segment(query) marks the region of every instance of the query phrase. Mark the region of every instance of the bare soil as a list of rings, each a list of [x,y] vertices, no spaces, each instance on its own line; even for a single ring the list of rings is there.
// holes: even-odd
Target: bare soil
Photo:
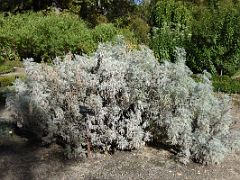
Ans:
[[[63,153],[62,148],[56,145],[53,145],[47,148],[45,147],[41,147],[37,144],[31,143],[26,139],[13,135],[9,135],[5,136],[0,136],[0,179],[3,180],[72,180],[79,180],[83,179],[90,180],[124,180],[128,179],[135,180],[139,179],[148,180],[171,180],[175,179],[204,180],[240,180],[240,152],[228,155],[223,163],[219,165],[209,166],[204,166],[195,163],[191,163],[186,166],[176,162],[173,155],[168,151],[163,149],[151,147],[145,147],[139,150],[128,152],[125,151],[117,152],[113,155],[96,153],[92,154],[92,158],[84,161],[79,159],[70,161],[63,158]],[[240,95],[234,97],[234,107],[232,110],[232,114],[236,122],[233,128],[240,130]],[[8,113],[4,109],[0,113],[3,119],[7,118]]]

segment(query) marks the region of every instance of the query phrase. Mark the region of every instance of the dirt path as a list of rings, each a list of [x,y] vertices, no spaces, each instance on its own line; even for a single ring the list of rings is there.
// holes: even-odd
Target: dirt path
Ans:
[[[19,76],[25,73],[25,69],[24,68],[16,67],[15,69],[14,67],[14,72],[7,73],[3,74],[0,74],[0,77],[9,76]]]
[[[40,147],[37,145],[31,144],[30,145],[26,139],[15,136],[8,136],[4,137],[0,137],[0,180],[49,180],[78,180],[82,179],[91,180],[119,180],[117,179],[124,180],[128,179],[135,180],[141,179],[146,180],[171,180],[175,179],[204,180],[240,180],[240,152],[228,155],[225,159],[224,163],[214,166],[202,166],[195,163],[191,163],[186,166],[175,162],[172,154],[165,150],[151,147],[145,147],[140,150],[129,152],[117,152],[113,155],[103,154],[94,154],[92,160],[82,161],[78,160],[70,161],[63,159],[63,151],[59,146],[53,145],[48,148]],[[232,110],[233,116],[237,122],[235,126],[240,129],[240,122],[238,117],[240,117],[240,106],[237,102]],[[1,112],[6,115],[6,110]]]
[[[202,165],[192,163],[186,166],[177,163],[173,160],[172,156],[168,151],[147,147],[137,151],[129,152],[118,152],[113,155],[95,154],[92,160],[90,160],[83,162],[79,160],[77,161],[67,161],[62,158],[62,151],[57,145],[48,148],[44,148],[33,145],[29,145],[26,140],[17,137],[13,140],[8,142],[8,144],[0,144],[0,179],[5,180],[26,180],[37,179],[45,180],[49,179],[56,180],[66,179],[77,180],[81,179],[92,180],[96,180],[109,179],[113,180],[120,179],[124,180],[129,179],[138,180],[136,179],[150,180],[159,179],[163,180],[178,179],[190,179],[201,180],[205,179],[240,180],[240,153],[228,156],[222,165],[214,166],[200,166]]]

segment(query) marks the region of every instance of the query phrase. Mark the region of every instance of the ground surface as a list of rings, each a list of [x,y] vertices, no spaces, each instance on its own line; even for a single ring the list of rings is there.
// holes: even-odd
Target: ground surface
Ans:
[[[15,67],[13,72],[8,73],[0,74],[0,77],[9,76],[20,76],[24,74],[25,70],[24,68],[19,67]]]
[[[91,159],[84,161],[79,160],[71,161],[63,159],[62,153],[62,149],[56,145],[46,148],[30,143],[26,139],[14,136],[0,136],[0,180],[26,180],[39,179],[46,180],[50,179],[57,180],[78,180],[82,179],[91,180],[116,180],[120,179],[124,180],[129,179],[159,180],[178,179],[188,179],[201,180],[205,179],[230,180],[240,180],[240,152],[227,156],[222,164],[214,166],[202,166],[195,163],[191,163],[186,166],[175,162],[172,154],[165,150],[151,147],[146,147],[138,151],[126,152],[117,152],[113,155],[103,154],[94,154]],[[234,96],[235,101],[232,113],[236,122],[234,126],[235,129],[240,129],[240,103],[238,102],[239,96]],[[0,121],[8,117],[8,112],[3,109],[0,113]]]

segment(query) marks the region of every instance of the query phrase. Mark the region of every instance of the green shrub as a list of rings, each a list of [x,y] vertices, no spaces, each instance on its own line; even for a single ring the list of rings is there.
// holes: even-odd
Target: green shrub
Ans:
[[[3,18],[3,22],[0,31],[0,49],[3,53],[1,55],[6,53],[9,57],[9,51],[12,52],[21,58],[32,57],[39,61],[43,58],[44,59],[53,58],[57,55],[62,55],[69,51],[80,54],[85,53],[87,54],[92,52],[96,48],[96,44],[93,39],[91,32],[86,26],[83,21],[79,20],[77,16],[67,14],[67,13],[59,15],[51,14],[46,16],[41,13],[27,13],[25,14],[17,15]]]
[[[174,56],[174,51],[176,48],[177,47],[185,47],[189,38],[189,35],[185,34],[178,29],[171,29],[170,26],[165,25],[164,27],[160,28],[155,28],[153,34],[153,35],[151,38],[150,47],[154,50],[156,57],[160,60],[165,60],[167,59],[171,61],[175,61]]]
[[[118,31],[117,30],[117,29],[114,25],[110,23],[106,24],[107,23],[103,23],[97,26],[93,29],[93,37],[95,42],[103,42],[112,41],[115,36],[116,36]]]
[[[118,29],[118,34],[124,37],[125,42],[131,46],[137,46],[138,42],[138,39],[137,39],[135,34],[128,28],[122,28]]]
[[[192,14],[191,10],[183,1],[167,0],[161,0],[156,3],[154,9],[153,7],[152,17],[153,25],[160,28],[165,26],[166,25],[171,26],[169,27],[174,28],[178,25],[182,27],[180,28],[188,28],[192,23]]]
[[[159,59],[169,59],[174,60],[174,52],[175,47],[184,47],[187,52],[187,64],[194,73],[201,73],[205,70],[211,73],[217,75],[223,74],[231,76],[237,71],[240,65],[240,39],[239,41],[240,33],[240,3],[232,0],[220,1],[205,1],[205,3],[196,5],[194,3],[190,3],[183,1],[165,0],[161,0],[156,2],[155,6],[152,11],[152,26],[153,24],[150,46],[154,51],[156,55]]]
[[[152,16],[152,23],[154,27],[152,29],[152,36],[150,42],[150,47],[154,50],[155,54],[158,59],[163,59],[174,60],[174,50],[178,47],[185,47],[191,36],[192,16],[192,10],[181,1],[170,0],[162,0],[158,1],[153,9]]]
[[[238,69],[240,65],[240,39],[239,41],[240,33],[240,3],[234,3],[230,0],[226,1],[220,1],[215,9],[206,7],[202,8],[198,8],[195,13],[196,14],[193,27],[191,42],[186,47],[188,54],[188,59],[187,64],[196,72],[201,72],[205,69],[214,74],[218,74],[233,75]]]
[[[7,60],[17,60],[32,57],[37,61],[45,60],[46,61],[54,58],[57,56],[62,56],[70,51],[75,54],[90,54],[95,50],[99,42],[112,41],[117,34],[120,34],[118,29],[112,24],[101,24],[92,29],[88,28],[82,20],[80,20],[78,16],[67,13],[62,13],[58,15],[50,12],[47,16],[41,12],[37,13],[29,13],[14,15],[7,17],[0,17],[0,24],[1,25],[0,32],[0,60],[3,62]]]
[[[231,77],[233,80],[239,80],[240,82],[240,70],[236,70],[238,71]]]
[[[21,12],[29,10],[36,10],[34,11],[42,10],[46,10],[50,8],[51,8],[52,5],[55,4],[55,6],[59,7],[62,9],[68,8],[72,10],[79,2],[78,0],[38,0],[1,0],[0,7],[0,11],[17,12]]]
[[[129,24],[130,29],[132,30],[137,38],[139,43],[141,43],[148,44],[149,40],[149,37],[150,27],[147,22],[140,18],[135,16],[133,16],[130,21]]]
[[[107,17],[103,15],[99,14],[101,15],[98,15],[97,19],[96,17],[96,25],[102,24],[105,23],[105,24],[109,22]]]

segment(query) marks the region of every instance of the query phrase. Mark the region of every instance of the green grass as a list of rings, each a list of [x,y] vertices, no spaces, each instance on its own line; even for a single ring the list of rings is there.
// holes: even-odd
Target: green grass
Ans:
[[[7,60],[1,63],[0,64],[0,74],[2,74],[9,73],[14,71],[14,67],[20,67],[24,66],[22,64],[22,62],[18,61],[11,61]]]
[[[222,92],[231,94],[236,93],[240,93],[240,79],[239,79],[224,75],[225,76],[215,76],[217,75],[213,76],[211,80],[212,82],[213,87],[215,92]],[[193,74],[192,77],[196,82],[202,82],[201,78],[200,78],[195,74]]]
[[[232,94],[233,93],[240,93],[240,80],[238,79],[232,78],[228,76],[214,76],[212,82],[213,80],[213,86],[215,91],[218,91]]]
[[[12,86],[14,81],[16,80],[16,78],[24,79],[25,77],[25,75],[23,74],[20,74],[16,75],[8,75],[0,76],[0,87]]]

